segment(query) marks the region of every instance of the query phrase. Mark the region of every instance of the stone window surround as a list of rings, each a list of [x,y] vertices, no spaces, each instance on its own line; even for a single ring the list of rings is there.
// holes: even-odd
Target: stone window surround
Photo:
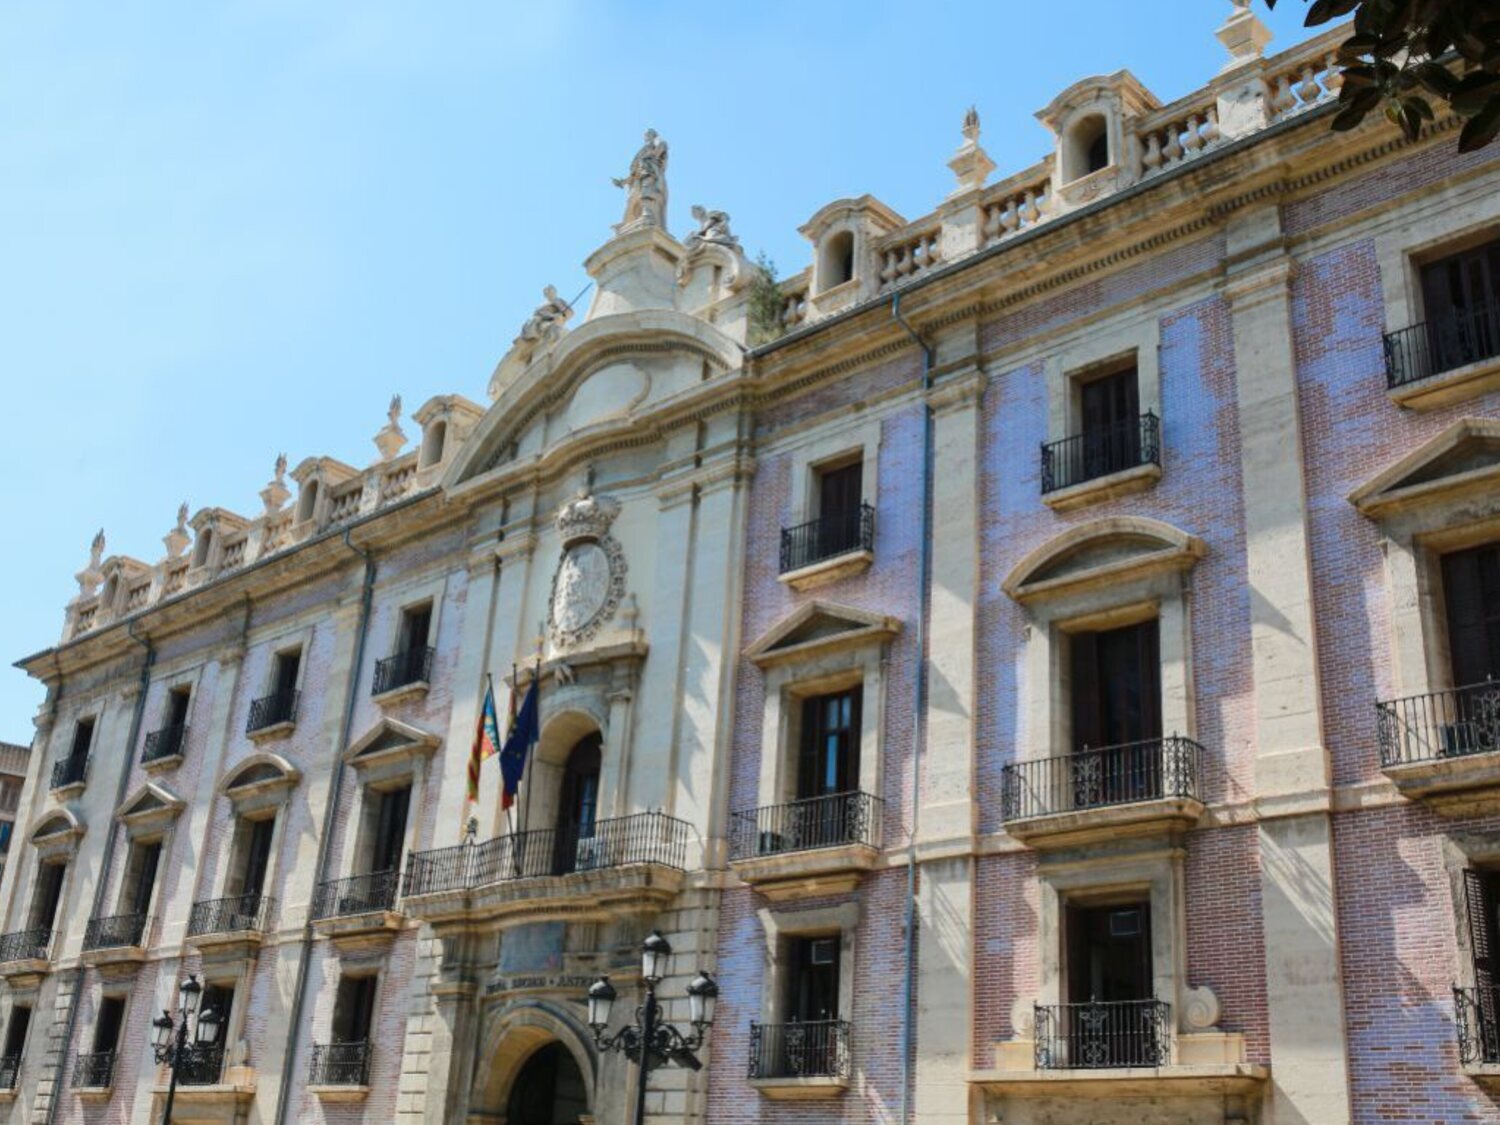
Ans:
[[[861,464],[861,494],[863,502],[875,505],[878,494],[878,463],[882,426],[880,420],[856,415],[847,421],[821,428],[817,433],[804,438],[790,449],[790,522],[797,524],[817,518],[817,480],[819,472],[826,467],[859,460]]]
[[[224,1047],[220,1084],[225,1081],[224,1072],[231,1066],[241,1065],[241,1060],[248,1057],[248,1046],[244,1041],[255,962],[253,958],[240,958],[232,961],[204,961],[200,969],[200,982],[204,988],[229,986],[233,988],[234,996],[229,1023],[221,1028],[219,1041]],[[175,990],[176,978],[167,977],[168,983]],[[176,996],[169,996],[171,1006],[175,1007]]]
[[[149,902],[143,912],[148,919],[157,918],[163,889],[164,876],[171,851],[175,827],[160,827],[134,832],[127,825],[125,842],[126,848],[122,860],[119,884],[116,889],[114,914],[123,915],[131,912],[129,899],[132,889],[131,882],[130,851],[133,846],[159,843],[161,848]],[[142,945],[147,944],[151,938],[151,927],[142,935]]]
[[[330,878],[350,877],[366,873],[353,870],[373,843],[379,804],[378,795],[410,785],[410,792],[402,853],[409,856],[415,851],[421,828],[431,757],[440,740],[434,739],[407,749],[379,754],[374,761],[362,762],[358,752],[359,742],[346,754],[346,760],[360,775],[356,807],[345,826],[344,870]],[[378,724],[377,729],[390,729],[392,723]]]
[[[173,692],[185,688],[189,691],[188,706],[183,725],[190,728],[201,695],[200,687],[204,664],[200,663],[190,668],[159,677],[158,683],[163,688],[157,712],[159,726],[164,727],[168,719],[170,697]]]
[[[249,756],[237,764],[232,775],[219,788],[219,792],[230,804],[231,815],[236,822],[275,818],[264,887],[280,886],[278,871],[286,818],[281,813],[300,778],[300,772],[279,755],[258,753]],[[228,886],[232,863],[238,858],[235,837],[241,829],[237,822],[226,847],[220,847],[211,885],[217,892],[210,897],[230,897]],[[246,770],[261,765],[270,765],[284,773],[282,779],[257,782],[245,787],[234,786],[233,781]]]
[[[1463,880],[1464,871],[1469,868],[1500,869],[1500,838],[1492,834],[1451,831],[1437,837],[1450,892],[1450,903],[1458,956],[1453,981],[1462,988],[1475,986],[1471,944],[1467,926],[1465,890]]]
[[[1350,498],[1358,506],[1371,502],[1365,512],[1379,527],[1384,558],[1393,679],[1390,690],[1395,699],[1461,686],[1452,683],[1441,562],[1442,555],[1500,539],[1500,499],[1492,495],[1477,501],[1471,491],[1458,489],[1444,495],[1442,490],[1384,508],[1378,494],[1360,499],[1368,485]],[[1416,471],[1407,458],[1375,480],[1404,468]],[[1429,448],[1441,441],[1446,434],[1429,443]]]
[[[1456,207],[1450,193],[1442,192],[1423,203],[1399,209],[1399,219],[1374,234],[1375,249],[1385,309],[1385,332],[1397,331],[1422,322],[1425,316],[1420,280],[1420,267],[1424,262],[1500,236],[1500,198],[1492,192],[1479,192]]]
[[[404,614],[408,611],[419,608],[425,604],[430,607],[430,618],[428,632],[428,645],[435,647],[439,632],[442,609],[447,594],[448,574],[439,575],[405,583],[387,592],[394,617],[389,656],[399,653]]]
[[[1119,627],[1157,618],[1159,623],[1161,715],[1163,733],[1196,738],[1196,719],[1192,664],[1191,582],[1188,573],[1167,569],[1073,590],[1028,605],[1023,645],[1023,707],[1017,750],[1020,760],[1033,760],[1063,755],[1072,742],[1066,637],[1075,632]]]
[[[804,910],[763,907],[757,912],[766,944],[760,1010],[762,1022],[774,1024],[786,1022],[785,991],[788,969],[784,953],[784,938],[838,935],[840,942],[839,984],[839,1019],[851,1019],[854,1008],[855,961],[860,918],[860,904],[855,899],[836,905]]]
[[[302,692],[310,662],[309,658],[316,628],[309,623],[257,639],[256,646],[269,649],[270,655],[261,674],[259,689],[253,694],[252,699],[268,696],[274,691],[277,675],[278,659],[280,655],[296,650],[300,656],[295,691]]]
[[[801,699],[862,685],[859,779],[859,790],[878,797],[883,793],[883,716],[885,711],[886,661],[884,636],[876,636],[839,651],[816,653],[765,669],[765,695],[762,728],[761,763],[756,803],[762,807],[794,801],[801,728]]]
[[[1081,385],[1091,376],[1134,361],[1137,372],[1138,406],[1141,413],[1150,412],[1162,417],[1160,374],[1160,321],[1155,314],[1142,319],[1140,312],[1133,311],[1114,325],[1096,325],[1093,330],[1048,356],[1045,361],[1045,382],[1048,389],[1048,413],[1046,442],[1050,443],[1079,435],[1081,431]]]

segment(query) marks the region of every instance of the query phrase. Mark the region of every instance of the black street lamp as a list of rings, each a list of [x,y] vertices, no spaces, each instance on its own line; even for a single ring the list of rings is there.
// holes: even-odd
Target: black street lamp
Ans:
[[[171,1072],[169,1087],[161,1121],[163,1125],[170,1125],[179,1068],[192,1063],[192,1048],[188,1043],[190,1019],[197,1014],[194,1036],[198,1046],[209,1046],[217,1041],[222,1016],[211,1008],[198,1012],[204,989],[194,974],[180,985],[178,1017],[175,1021],[167,1009],[153,1023],[153,1051],[157,1064],[167,1064]]]
[[[702,970],[687,987],[693,1033],[685,1036],[675,1026],[660,1021],[655,988],[664,977],[672,949],[666,938],[658,931],[653,931],[642,944],[642,976],[646,991],[643,1004],[636,1009],[636,1023],[621,1028],[611,1036],[605,1035],[616,993],[607,976],[601,976],[587,991],[588,1017],[596,1045],[603,1051],[619,1051],[640,1066],[633,1123],[643,1125],[648,1071],[672,1062],[693,1070],[702,1069],[695,1052],[703,1045],[712,1020],[714,1003],[718,995],[718,985]]]

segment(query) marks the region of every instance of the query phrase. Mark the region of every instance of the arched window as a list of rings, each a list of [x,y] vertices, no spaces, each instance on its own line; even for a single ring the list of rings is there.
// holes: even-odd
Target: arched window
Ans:
[[[819,275],[822,290],[827,290],[854,279],[854,233],[845,229],[830,235],[823,243]]]
[[[419,467],[424,468],[439,463],[442,459],[444,453],[446,436],[446,422],[439,421],[432,424],[425,433],[419,461]]]
[[[313,518],[316,510],[319,486],[318,481],[310,480],[302,485],[298,501],[297,516],[298,522],[304,522]]]
[[[206,528],[198,533],[195,543],[193,566],[203,566],[207,564],[212,546],[212,530]]]

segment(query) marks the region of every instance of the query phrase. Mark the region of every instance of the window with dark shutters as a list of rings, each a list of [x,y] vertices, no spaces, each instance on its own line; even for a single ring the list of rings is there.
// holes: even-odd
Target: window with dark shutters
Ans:
[[[1463,687],[1500,679],[1500,542],[1443,555],[1442,570],[1447,613],[1451,670],[1454,686]]]
[[[1464,874],[1465,910],[1475,984],[1475,1010],[1477,1014],[1476,1043],[1485,1061],[1500,1061],[1500,1006],[1497,1002],[1495,957],[1500,938],[1497,934],[1497,917],[1496,875],[1467,868]]]
[[[1421,276],[1428,349],[1430,353],[1432,374],[1500,354],[1500,239],[1485,245],[1465,250],[1429,263],[1422,267]]]

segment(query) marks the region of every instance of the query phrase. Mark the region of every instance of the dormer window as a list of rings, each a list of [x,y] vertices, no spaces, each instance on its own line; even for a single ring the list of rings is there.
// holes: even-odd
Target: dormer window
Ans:
[[[112,575],[105,584],[99,604],[107,614],[112,610],[117,596],[119,579],[117,575]]]
[[[305,522],[312,519],[316,510],[319,490],[319,483],[315,480],[310,480],[303,484],[299,496],[296,516],[297,522]]]
[[[854,233],[847,229],[830,235],[823,244],[820,271],[821,289],[828,290],[854,279]]]
[[[1066,166],[1063,171],[1065,180],[1072,181],[1105,169],[1111,163],[1110,156],[1107,123],[1105,117],[1099,114],[1089,114],[1074,124],[1070,130],[1065,151]]]
[[[437,464],[442,460],[445,448],[447,428],[446,422],[439,421],[434,423],[429,427],[424,435],[419,460],[419,468],[425,468]]]
[[[208,562],[212,546],[213,533],[211,529],[205,528],[198,533],[195,543],[193,561],[193,566],[198,567],[205,566]]]

